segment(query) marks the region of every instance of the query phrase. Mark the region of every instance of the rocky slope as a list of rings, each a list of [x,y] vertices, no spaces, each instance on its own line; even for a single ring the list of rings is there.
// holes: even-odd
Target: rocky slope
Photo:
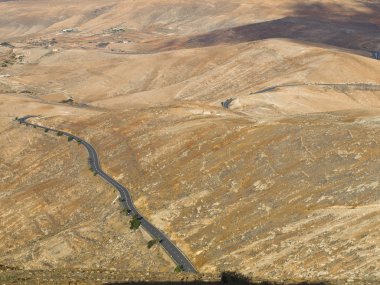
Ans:
[[[115,191],[98,177],[94,177],[87,164],[87,153],[82,146],[68,142],[51,134],[39,132],[35,129],[22,126],[15,122],[11,123],[2,119],[1,142],[1,185],[0,190],[1,224],[0,236],[1,240],[1,264],[37,269],[60,267],[111,268],[123,268],[165,271],[172,267],[171,262],[164,259],[159,249],[154,247],[151,251],[146,248],[146,243],[149,237],[129,230],[129,219],[122,213]]]
[[[168,233],[195,262],[202,272],[232,269],[267,277],[272,275],[299,278],[334,276],[343,278],[354,277],[368,278],[376,276],[379,260],[376,253],[379,242],[377,231],[379,210],[378,181],[379,141],[378,116],[376,111],[347,111],[282,117],[266,121],[255,121],[245,115],[191,105],[164,108],[153,108],[148,111],[129,111],[102,117],[87,121],[89,129],[83,132],[100,150],[103,166],[122,182],[130,186],[136,203],[147,217]],[[80,130],[80,125],[67,127]],[[298,270],[301,263],[303,270]]]

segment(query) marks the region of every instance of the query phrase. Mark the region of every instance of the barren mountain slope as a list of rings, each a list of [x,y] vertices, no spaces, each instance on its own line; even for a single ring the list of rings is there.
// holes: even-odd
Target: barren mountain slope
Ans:
[[[231,97],[238,99],[234,108],[253,114],[281,114],[304,113],[380,106],[380,66],[375,60],[337,50],[312,46],[292,41],[276,39],[216,48],[192,49],[166,52],[149,55],[121,55],[97,51],[71,50],[56,52],[47,50],[41,57],[42,48],[26,49],[14,49],[15,54],[22,57],[25,64],[16,63],[6,69],[10,77],[0,78],[3,85],[14,92],[28,92],[32,95],[47,102],[57,103],[71,96],[77,103],[84,103],[95,106],[116,109],[134,106],[148,106],[185,100],[197,100],[219,106],[221,101]]]
[[[1,39],[24,37],[51,36],[66,28],[75,28],[83,36],[99,34],[112,28],[117,27],[149,33],[157,33],[169,35],[175,34],[179,35],[210,32],[210,31],[281,19],[287,17],[303,17],[335,21],[343,21],[348,19],[353,22],[379,24],[377,13],[379,9],[375,1],[357,0],[341,1],[343,0],[304,1],[294,0],[268,1],[248,0],[240,1],[214,0],[200,1],[170,0],[117,1],[113,0],[105,2],[100,0],[92,1],[86,0],[79,3],[73,0],[59,1],[40,0],[36,1],[23,0],[23,1],[0,1],[1,21],[0,29]]]
[[[199,106],[187,105],[165,108],[155,108],[144,111],[129,111],[118,115],[98,117],[93,120],[87,120],[88,129],[83,131],[100,151],[104,167],[122,182],[130,186],[136,203],[151,220],[169,234],[194,261],[201,271],[225,270],[230,269],[267,277],[272,275],[286,277],[322,277],[327,276],[368,278],[377,276],[380,261],[378,257],[379,236],[376,230],[379,225],[379,182],[378,178],[379,160],[379,121],[378,112],[357,111],[299,116],[262,123],[254,122],[248,117]],[[80,125],[67,127],[81,132]]]
[[[148,237],[143,237],[140,232],[133,232],[128,229],[128,219],[122,212],[114,190],[92,174],[87,165],[87,153],[82,146],[68,142],[53,135],[22,126],[15,122],[10,123],[8,119],[1,118],[1,177],[0,197],[1,219],[0,240],[1,264],[31,268],[73,267],[86,268],[116,268],[143,269],[157,271],[166,271],[174,265],[162,258],[162,253],[156,248],[151,251],[145,248]]]
[[[378,174],[380,167],[380,64],[370,53],[380,49],[380,1],[348,0],[299,1],[215,0],[71,1],[23,0],[19,1],[0,1],[0,241],[0,264],[24,266],[28,268],[67,267],[114,268],[148,271],[172,271],[174,266],[167,256],[156,247],[149,252],[145,245],[149,238],[140,231],[130,232],[127,216],[121,214],[115,191],[88,170],[87,155],[83,147],[48,133],[16,124],[13,117],[31,114],[42,116],[31,119],[40,124],[65,130],[87,139],[98,151],[103,169],[131,190],[136,205],[151,222],[167,234],[202,272],[236,270],[251,276],[266,278],[339,278],[380,279],[380,233],[380,183]],[[227,109],[220,102],[233,99]]]

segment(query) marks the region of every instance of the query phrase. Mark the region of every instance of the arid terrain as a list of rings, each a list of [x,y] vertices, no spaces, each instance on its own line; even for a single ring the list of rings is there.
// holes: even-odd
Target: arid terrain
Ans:
[[[186,255],[201,273],[210,274],[226,271],[236,271],[253,278],[284,280],[380,280],[380,63],[373,54],[380,51],[380,1],[350,0],[303,1],[297,0],[266,1],[250,0],[165,0],[89,1],[13,0],[0,3],[0,265],[31,270],[42,269],[125,270],[161,274],[174,271],[175,264],[158,245],[148,250],[149,235],[141,229],[134,231],[129,229],[129,217],[123,213],[116,190],[89,170],[87,152],[82,146],[61,137],[19,124],[14,118],[26,115],[38,115],[31,122],[70,132],[83,138],[97,149],[103,169],[130,190],[136,205],[144,216],[167,235]]]

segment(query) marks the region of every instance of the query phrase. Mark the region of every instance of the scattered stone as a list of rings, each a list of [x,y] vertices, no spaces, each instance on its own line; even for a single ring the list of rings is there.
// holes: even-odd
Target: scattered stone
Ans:
[[[225,101],[221,102],[222,107],[228,109],[229,109],[230,106],[233,101],[237,99],[235,98],[230,98]]]
[[[124,32],[125,32],[125,28],[121,27],[113,27],[112,29],[111,27],[111,32],[115,33]]]
[[[66,28],[68,29],[64,29],[60,32],[66,33],[69,33],[76,32],[76,29],[72,28]]]
[[[100,42],[102,43],[98,43],[96,46],[100,48],[104,48],[108,46],[109,44],[109,42]]]
[[[14,48],[14,46],[8,42],[2,42],[1,44],[0,42],[0,46],[11,48]]]

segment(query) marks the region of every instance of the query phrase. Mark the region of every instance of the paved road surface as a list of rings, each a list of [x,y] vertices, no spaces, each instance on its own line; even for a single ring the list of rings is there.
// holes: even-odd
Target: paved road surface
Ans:
[[[375,84],[361,83],[337,83],[333,84],[327,83],[300,83],[298,84],[286,84],[269,87],[258,91],[251,94],[257,94],[269,92],[274,91],[280,88],[292,87],[309,86],[315,86],[328,87],[340,89],[345,88],[352,88],[353,90],[372,91],[380,91],[380,85]]]
[[[162,240],[161,244],[169,256],[174,260],[176,264],[182,266],[184,271],[196,273],[196,269],[185,255],[158,229],[149,222],[142,216],[139,213],[136,207],[135,207],[128,189],[113,179],[102,170],[99,163],[99,159],[95,149],[89,143],[78,137],[66,132],[61,131],[62,135],[68,137],[72,137],[76,141],[81,142],[81,144],[85,146],[89,154],[89,163],[93,170],[97,172],[99,176],[118,190],[121,198],[123,207],[131,211],[130,215],[137,215],[140,217],[141,225],[152,237],[157,239]],[[28,126],[32,126],[41,129],[56,132],[60,132],[54,129],[30,123],[26,120],[34,116],[29,115],[18,119],[19,122]]]

